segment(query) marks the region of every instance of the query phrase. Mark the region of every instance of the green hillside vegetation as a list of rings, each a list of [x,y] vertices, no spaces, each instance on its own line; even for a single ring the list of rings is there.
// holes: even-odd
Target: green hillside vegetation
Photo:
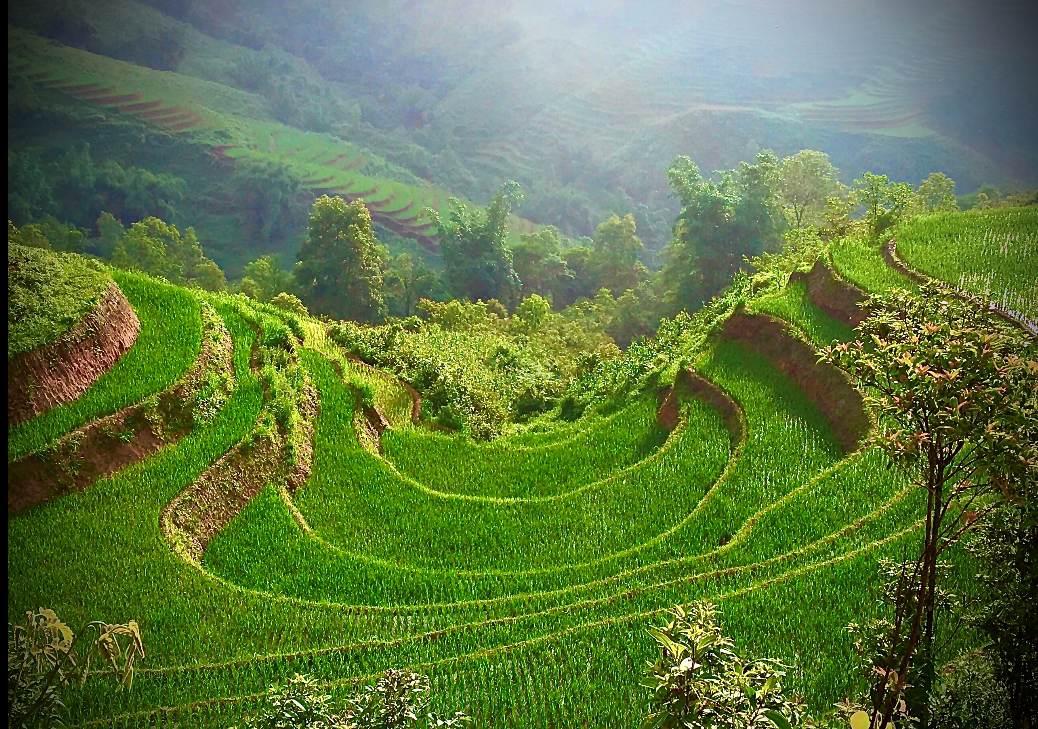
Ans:
[[[17,232],[9,222],[8,245],[8,359],[57,340],[99,304],[112,283],[111,275],[97,263],[69,254],[57,253],[36,247],[19,246],[16,241],[32,235],[34,231],[23,229]]]
[[[1034,326],[1038,319],[1038,210],[1032,206],[1024,208],[956,213],[952,212],[910,219],[898,229],[896,236],[898,253],[914,268],[928,275],[947,282],[966,292],[990,300],[1002,310],[1016,313]]]
[[[847,623],[878,617],[876,559],[896,556],[917,540],[924,501],[874,444],[844,454],[826,417],[794,382],[743,344],[704,336],[702,314],[661,327],[661,339],[586,365],[578,385],[573,367],[589,343],[572,348],[563,315],[529,307],[507,317],[483,304],[428,304],[429,322],[362,329],[346,322],[335,327],[239,296],[179,289],[139,274],[113,273],[143,321],[136,352],[165,321],[186,333],[164,335],[164,348],[189,339],[200,301],[213,307],[234,340],[234,388],[218,412],[174,445],[91,486],[9,518],[10,574],[9,620],[26,604],[54,605],[72,625],[97,613],[139,622],[147,652],[129,691],[114,692],[114,676],[98,675],[63,692],[70,723],[229,725],[258,710],[269,684],[306,672],[322,690],[341,697],[392,668],[408,667],[430,676],[437,711],[461,707],[485,726],[624,725],[644,712],[645,693],[636,676],[654,648],[642,630],[675,604],[703,598],[720,604],[727,629],[755,653],[797,663],[788,684],[819,712],[854,690]],[[816,255],[799,249],[757,260],[758,270],[707,310],[722,318],[737,304],[781,318],[820,346],[855,335],[811,302],[803,285],[784,286],[789,271],[810,269]],[[422,395],[463,413],[474,382],[501,396],[504,435],[487,443],[427,430],[411,420],[411,395],[395,378],[413,371],[439,380],[414,379]],[[514,422],[525,382],[560,392],[601,377],[600,391],[618,393],[618,366],[640,384],[610,409],[569,422],[541,415],[524,428]],[[235,518],[205,540],[199,560],[191,544],[198,522],[167,516],[191,507],[184,495],[210,482],[250,492]],[[670,432],[657,424],[658,389],[675,362],[690,365],[735,403],[724,421],[719,402],[678,390],[678,425]],[[127,356],[119,364],[140,397],[164,387],[155,360]],[[390,428],[376,435],[382,449],[364,446],[366,407],[384,410]],[[969,591],[970,563],[954,560],[947,586]],[[64,431],[106,410],[74,403],[83,417],[64,421]],[[350,360],[340,340],[359,350],[375,367]],[[166,300],[164,317],[148,316],[149,304]],[[963,635],[948,650],[968,649],[976,639]]]
[[[927,31],[845,3],[793,10],[775,1],[701,3],[680,18],[653,3],[485,6],[455,0],[282,4],[185,0],[74,1],[9,9],[9,361],[57,340],[118,285],[141,323],[134,343],[79,396],[16,425],[8,425],[9,723],[20,726],[359,729],[765,726],[774,729],[1018,727],[1031,721],[1038,657],[1034,622],[1038,464],[1038,197],[1015,181],[977,187],[995,173],[1038,162],[1024,151],[1013,168],[981,136],[1023,149],[1017,121],[993,134],[994,108],[945,115],[991,67],[990,51],[945,46],[988,16],[969,3],[931,9]]]

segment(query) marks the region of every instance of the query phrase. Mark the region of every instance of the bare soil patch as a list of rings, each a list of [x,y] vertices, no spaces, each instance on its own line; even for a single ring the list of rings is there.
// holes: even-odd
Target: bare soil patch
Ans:
[[[750,315],[740,308],[725,322],[722,334],[724,339],[741,342],[752,350],[765,357],[784,374],[792,379],[810,400],[815,404],[830,423],[844,452],[854,452],[870,430],[870,422],[861,396],[844,374],[830,365],[818,362],[818,355],[812,347],[795,336],[782,321],[766,315]]]
[[[815,263],[810,272],[806,273],[799,271],[792,274],[789,279],[789,284],[801,281],[805,282],[808,296],[812,302],[829,316],[855,327],[862,323],[868,314],[857,305],[867,298],[864,292],[852,285],[837,278],[829,267],[820,260]]]
[[[232,373],[233,345],[229,334],[224,328],[218,343],[203,349],[192,370],[177,384],[144,403],[130,407],[71,432],[43,451],[31,454],[8,464],[8,512],[9,516],[73,490],[83,490],[100,478],[109,476],[130,464],[140,461],[190,432],[195,417],[188,398],[213,366]]]
[[[22,353],[9,362],[8,377],[8,403],[9,425],[20,423],[64,403],[76,399],[116,363],[135,341],[140,329],[140,323],[131,306],[114,281],[96,308],[57,340],[29,352]]]

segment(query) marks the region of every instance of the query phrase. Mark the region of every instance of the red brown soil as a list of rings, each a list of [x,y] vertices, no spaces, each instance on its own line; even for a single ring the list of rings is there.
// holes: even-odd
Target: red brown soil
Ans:
[[[741,408],[737,402],[720,387],[694,371],[684,369],[678,372],[675,385],[678,392],[698,399],[710,406],[719,413],[724,421],[730,437],[733,442],[737,441],[742,437],[744,421]]]
[[[163,106],[164,102],[160,100],[151,101],[129,104],[119,107],[119,111],[130,113],[137,113],[155,110]]]
[[[857,305],[867,298],[865,294],[854,286],[835,277],[832,271],[819,259],[809,273],[795,272],[789,277],[789,283],[805,281],[807,294],[811,301],[830,317],[856,327],[863,322],[868,314]]]
[[[669,387],[660,390],[657,397],[658,406],[656,415],[658,426],[669,431],[673,431],[677,426],[680,420],[679,398],[677,393],[674,388]]]
[[[725,322],[722,335],[724,339],[741,342],[753,351],[765,357],[780,371],[794,381],[809,399],[815,404],[830,423],[845,453],[853,452],[868,433],[871,425],[861,396],[842,372],[828,364],[818,362],[818,356],[814,349],[794,335],[783,322],[766,315],[750,315],[739,309]]]
[[[69,86],[64,89],[67,93],[75,94],[102,89],[103,85],[100,83],[95,82],[93,83],[81,84]]]
[[[65,91],[73,94],[78,98],[85,100],[93,100],[100,96],[114,95],[118,92],[118,88],[113,86],[109,87],[97,88],[73,92],[72,87],[64,88]]]
[[[142,100],[145,95],[141,92],[117,95],[108,95],[92,99],[94,103],[102,105],[120,105],[132,102],[136,102]]]
[[[8,515],[18,513],[74,489],[83,490],[100,478],[109,476],[128,465],[142,460],[167,445],[174,443],[189,432],[194,417],[186,398],[195,390],[198,377],[205,373],[214,360],[222,360],[221,366],[230,366],[233,347],[229,334],[224,332],[219,344],[202,352],[191,371],[178,384],[159,394],[154,408],[148,409],[143,405],[133,406],[87,425],[63,437],[50,448],[8,463]]]
[[[178,132],[197,127],[202,125],[204,121],[199,118],[195,118],[172,124],[162,124],[169,131],[174,132]]]
[[[56,341],[19,355],[8,363],[8,403],[9,425],[20,423],[64,403],[76,399],[117,362],[136,340],[140,327],[138,318],[116,284],[113,282],[96,308]]]
[[[895,240],[891,239],[887,245],[882,246],[882,255],[887,266],[897,271],[911,280],[921,284],[927,282],[927,278],[904,264],[896,254],[895,245]]]
[[[205,550],[214,536],[235,518],[265,485],[277,477],[282,468],[286,434],[279,430],[273,437],[249,437],[226,454],[204,472],[199,480],[183,491],[163,510],[160,521],[167,540],[174,551],[196,563],[200,563]],[[295,466],[291,472],[282,474],[289,492],[294,492],[303,486],[311,473],[313,460],[313,425],[317,416],[317,394],[310,388],[300,404],[301,421],[305,436],[301,448],[297,451]]]
[[[150,120],[167,116],[171,116],[177,114],[185,113],[187,110],[179,106],[174,106],[170,107],[163,107],[152,110],[147,110],[138,114],[139,117],[143,119]]]

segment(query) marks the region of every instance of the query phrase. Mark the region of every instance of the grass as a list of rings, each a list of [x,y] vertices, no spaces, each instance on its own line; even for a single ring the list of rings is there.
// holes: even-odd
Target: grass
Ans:
[[[886,265],[878,244],[874,243],[863,237],[847,237],[833,242],[831,246],[832,263],[840,275],[866,292],[871,293],[882,293],[893,288],[900,288],[915,292],[919,290],[916,283],[896,270]]]
[[[188,370],[199,354],[202,340],[202,326],[198,300],[187,290],[130,272],[112,271],[113,276],[137,314],[141,328],[135,343],[125,355],[77,399],[9,429],[8,461],[39,450],[60,437],[91,421],[139,403],[148,396],[170,387]]]
[[[899,227],[896,237],[898,254],[912,267],[968,293],[987,299],[1004,311],[1015,313],[1034,323],[1038,320],[1038,208],[1009,208],[1003,209],[944,213],[910,218]]]
[[[103,266],[78,256],[8,243],[8,355],[9,361],[19,354],[33,350],[58,339],[96,308],[113,282],[111,276]]]
[[[613,416],[567,439],[539,448],[519,448],[512,444],[502,447],[493,442],[489,445],[475,442],[462,436],[449,436],[413,428],[387,432],[383,438],[384,456],[403,475],[444,492],[504,498],[522,498],[564,493],[606,477],[613,471],[632,465],[655,452],[666,441],[667,433],[656,424],[655,400],[645,398],[632,404]]]
[[[139,620],[147,652],[131,691],[115,692],[115,677],[101,676],[66,693],[70,724],[217,727],[238,723],[270,684],[304,671],[340,697],[389,667],[412,667],[430,675],[443,708],[466,707],[486,727],[627,726],[645,711],[639,675],[656,647],[644,630],[675,603],[707,598],[721,604],[727,629],[743,648],[798,664],[789,685],[822,710],[846,693],[852,647],[843,625],[875,614],[876,557],[896,557],[911,544],[921,501],[875,449],[843,457],[824,417],[791,382],[765,360],[738,344],[722,343],[697,360],[697,368],[744,408],[745,437],[731,444],[717,413],[695,400],[684,405],[686,422],[659,447],[642,448],[656,437],[653,399],[634,400],[610,416],[595,415],[554,429],[544,424],[483,445],[414,430],[403,417],[385,435],[387,461],[360,449],[353,431],[355,372],[331,364],[341,354],[314,321],[280,323],[270,310],[227,297],[206,294],[232,333],[237,386],[217,417],[143,463],[9,520],[9,620],[29,606],[51,606],[74,626],[91,619]],[[209,546],[200,570],[179,559],[164,542],[157,514],[221,456],[252,433],[264,416],[264,385],[249,364],[255,338],[276,343],[287,328],[303,331],[302,365],[319,392],[313,475],[293,497],[270,482]],[[767,305],[805,330],[833,331],[794,289]],[[362,375],[388,383],[393,379],[368,367]]]
[[[755,312],[767,313],[791,323],[805,335],[810,342],[819,347],[829,346],[834,341],[844,342],[854,340],[854,329],[847,324],[827,316],[820,308],[813,304],[808,296],[806,282],[794,282],[785,286],[781,292],[752,301],[751,309]]]

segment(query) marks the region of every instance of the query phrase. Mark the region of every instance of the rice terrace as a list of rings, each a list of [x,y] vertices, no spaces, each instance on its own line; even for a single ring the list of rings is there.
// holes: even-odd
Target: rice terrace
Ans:
[[[986,68],[1031,67],[1025,3],[926,3],[928,12],[884,3],[705,0],[687,3],[522,3],[495,9],[452,0],[203,3],[199,0],[71,0],[45,8],[22,2],[9,7],[8,484],[8,726],[377,729],[451,727],[712,729],[1032,727],[1038,708],[1038,163],[1031,80],[1007,71],[998,85],[978,81]]]

